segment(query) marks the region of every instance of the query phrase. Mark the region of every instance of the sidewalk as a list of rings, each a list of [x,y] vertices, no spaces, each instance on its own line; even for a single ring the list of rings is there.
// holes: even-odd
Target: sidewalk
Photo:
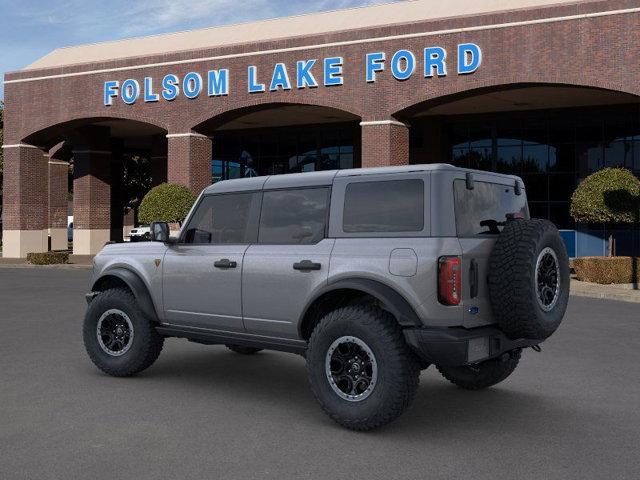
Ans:
[[[640,290],[634,290],[634,284],[604,285],[587,282],[583,282],[572,278],[570,287],[571,291],[571,295],[578,296],[596,298],[629,302],[640,303]]]

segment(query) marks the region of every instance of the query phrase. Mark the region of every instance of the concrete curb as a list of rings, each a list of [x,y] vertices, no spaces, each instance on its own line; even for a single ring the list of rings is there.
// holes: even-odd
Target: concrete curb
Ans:
[[[64,264],[42,265],[35,265],[24,263],[8,264],[10,263],[0,263],[0,269],[36,269],[40,268],[49,269],[91,269],[93,265],[75,264]]]
[[[634,290],[632,285],[604,285],[580,281],[573,279],[571,281],[571,295],[576,296],[628,302],[636,303],[640,303],[640,290]]]

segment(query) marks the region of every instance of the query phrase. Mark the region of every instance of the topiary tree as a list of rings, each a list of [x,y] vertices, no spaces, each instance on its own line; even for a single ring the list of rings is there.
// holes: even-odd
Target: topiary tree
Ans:
[[[575,222],[593,223],[630,224],[638,222],[640,214],[640,181],[630,171],[623,168],[606,168],[592,174],[582,181],[571,197],[570,213]],[[613,254],[613,239],[610,235],[609,242],[609,255]]]
[[[145,195],[140,205],[139,212],[139,220],[144,223],[150,223],[154,221],[164,221],[170,223],[182,223],[197,198],[190,190],[183,186],[174,184],[168,184],[164,183],[153,188]]]

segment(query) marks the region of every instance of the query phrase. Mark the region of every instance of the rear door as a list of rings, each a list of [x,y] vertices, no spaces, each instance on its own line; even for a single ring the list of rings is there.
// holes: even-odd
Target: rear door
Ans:
[[[264,191],[259,226],[258,242],[247,249],[244,259],[244,267],[242,283],[242,296],[244,323],[248,333],[298,339],[297,321],[312,292],[326,284],[329,268],[329,260],[335,240],[326,238],[330,187],[321,186],[316,187],[270,190]]]
[[[169,247],[164,257],[163,280],[163,294],[166,323],[206,329],[232,331],[244,331],[242,319],[241,281],[244,255],[250,243],[255,241],[257,234],[257,221],[259,213],[260,193],[231,193],[204,196],[191,217],[180,242]]]
[[[454,197],[456,221],[456,228],[462,251],[462,299],[464,307],[464,326],[469,327],[483,325],[494,322],[489,299],[489,293],[487,280],[489,272],[489,259],[497,238],[507,220],[507,214],[520,214],[524,218],[529,218],[528,210],[524,188],[521,189],[520,195],[516,195],[514,185],[495,183],[497,179],[485,181],[473,181],[473,189],[469,189],[464,179],[454,180]]]

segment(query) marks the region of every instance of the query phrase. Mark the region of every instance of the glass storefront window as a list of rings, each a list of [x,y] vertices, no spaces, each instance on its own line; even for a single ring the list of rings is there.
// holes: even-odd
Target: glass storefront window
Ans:
[[[215,135],[213,147],[214,159],[212,163],[212,178],[214,182],[223,179],[302,172],[348,168],[357,167],[356,147],[359,143],[360,131],[357,123],[266,129],[257,129],[238,131],[222,131]]]
[[[518,175],[522,176],[526,186],[532,217],[548,218],[556,223],[559,228],[573,228],[574,224],[569,215],[569,200],[580,179],[604,167],[628,167],[640,175],[640,107],[636,105],[617,105],[610,107],[604,107],[525,112],[509,112],[470,116],[461,116],[451,120],[444,119],[445,152],[448,156],[442,160],[458,166]]]

